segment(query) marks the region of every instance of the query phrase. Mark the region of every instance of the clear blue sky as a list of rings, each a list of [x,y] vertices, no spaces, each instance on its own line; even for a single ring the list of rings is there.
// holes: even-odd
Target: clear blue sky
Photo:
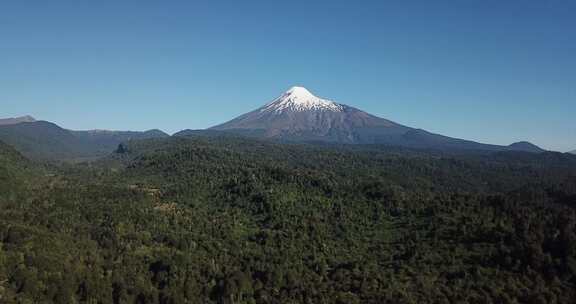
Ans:
[[[167,1],[22,1],[0,2],[0,118],[28,114],[73,129],[142,129],[159,128],[171,133],[186,128],[205,128],[227,120],[262,105],[293,85],[303,85],[318,95],[336,100],[403,124],[451,136],[505,145],[520,140],[528,140],[549,149],[564,151],[576,148],[576,0],[505,1],[499,0],[409,1]]]

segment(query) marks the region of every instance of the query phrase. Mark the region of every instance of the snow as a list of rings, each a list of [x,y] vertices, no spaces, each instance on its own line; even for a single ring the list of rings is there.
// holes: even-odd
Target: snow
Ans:
[[[287,110],[296,111],[331,111],[340,112],[344,110],[343,106],[333,101],[320,98],[314,95],[304,87],[294,86],[279,97],[266,105],[261,110],[262,112],[267,111],[282,112]]]

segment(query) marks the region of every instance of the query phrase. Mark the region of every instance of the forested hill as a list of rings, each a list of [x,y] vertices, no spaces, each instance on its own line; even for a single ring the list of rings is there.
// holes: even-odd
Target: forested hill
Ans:
[[[244,171],[254,168],[272,168],[290,170],[290,173],[307,172],[320,173],[342,183],[351,183],[361,180],[377,181],[389,185],[396,185],[412,190],[416,189],[433,191],[437,189],[477,192],[498,192],[505,193],[536,182],[554,184],[576,174],[576,157],[566,154],[552,152],[536,153],[522,152],[470,153],[460,154],[431,150],[420,150],[381,146],[323,146],[299,144],[281,144],[238,137],[201,136],[197,137],[143,140],[121,145],[120,150],[111,159],[122,159],[131,174],[145,178],[161,175],[163,183],[168,179],[177,179],[182,174],[199,174],[198,170],[204,170],[208,178],[212,178],[212,170]]]
[[[11,163],[26,162],[25,158],[12,147],[1,141],[0,142],[0,161],[2,165],[8,165],[6,164]]]
[[[10,146],[1,141],[0,142],[0,198],[6,197],[20,191],[22,186],[26,181],[27,177],[30,175],[28,170],[30,166],[29,162],[18,152]]]
[[[63,128],[53,123],[45,121],[31,121],[0,125],[0,140],[12,146],[24,155],[34,159],[57,161],[79,161],[93,160],[107,155],[112,152],[117,145],[123,142],[140,139],[162,137],[168,137],[168,135],[158,130],[151,130],[143,132],[94,130],[88,131],[74,131]]]
[[[4,143],[0,140],[0,179],[6,182],[10,177],[12,173],[13,167],[19,162],[23,161],[25,159],[21,155],[9,146]]]
[[[5,302],[108,303],[570,303],[576,296],[576,158],[564,153],[513,153],[453,155],[436,152],[389,148],[385,150],[301,145],[284,145],[232,137],[203,137],[143,140],[120,145],[114,155],[95,163],[57,168],[17,194],[0,200],[0,295]]]

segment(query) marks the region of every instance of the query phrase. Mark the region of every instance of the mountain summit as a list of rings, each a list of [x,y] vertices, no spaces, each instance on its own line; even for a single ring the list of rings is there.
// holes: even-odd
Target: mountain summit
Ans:
[[[306,142],[322,142],[346,144],[381,144],[419,148],[477,150],[501,151],[510,150],[532,152],[544,151],[539,148],[527,142],[516,143],[509,146],[503,146],[484,144],[431,133],[421,129],[408,127],[386,119],[375,116],[350,106],[316,96],[304,87],[295,86],[260,108],[242,115],[225,123],[212,127],[212,130],[231,132],[243,135],[287,141]],[[183,132],[178,135],[187,134]]]
[[[332,111],[339,112],[343,111],[343,106],[332,101],[320,98],[314,95],[304,87],[295,86],[291,88],[282,95],[262,108],[262,111],[272,111],[276,112],[291,111],[312,111],[316,110],[325,111]]]

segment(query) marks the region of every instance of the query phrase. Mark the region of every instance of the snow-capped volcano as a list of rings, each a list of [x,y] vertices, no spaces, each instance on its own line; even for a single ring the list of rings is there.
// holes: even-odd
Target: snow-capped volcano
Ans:
[[[323,142],[354,144],[382,144],[420,148],[483,150],[498,151],[507,150],[517,150],[534,152],[540,148],[524,143],[519,143],[509,146],[490,145],[434,134],[421,129],[411,128],[370,114],[350,106],[318,97],[303,87],[295,86],[263,106],[220,125],[215,126],[210,129],[230,132],[250,136],[290,141]],[[178,135],[186,135],[187,131],[182,131]]]
[[[349,106],[316,96],[304,87],[295,86],[263,106],[253,111],[240,116],[230,121],[212,128],[216,130],[231,130],[245,134],[256,135],[265,137],[294,140],[321,141],[352,143],[359,142],[357,130],[364,128],[383,128],[395,134],[405,132],[408,128],[387,120],[369,114]]]
[[[314,95],[304,87],[294,86],[277,98],[262,108],[261,111],[269,111],[280,112],[288,110],[291,111],[308,111],[312,110],[337,111],[343,111],[344,107],[336,102],[329,100],[320,98]]]

